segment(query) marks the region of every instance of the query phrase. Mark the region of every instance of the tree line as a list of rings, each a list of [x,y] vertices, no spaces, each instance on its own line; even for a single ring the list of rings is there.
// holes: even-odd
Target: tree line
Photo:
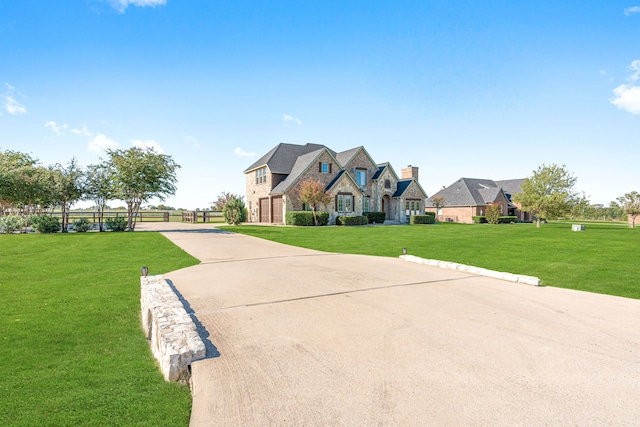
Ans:
[[[107,150],[105,159],[101,158],[99,163],[82,168],[74,157],[65,165],[57,164],[45,166],[28,154],[12,150],[0,151],[0,217],[7,215],[18,215],[24,217],[26,222],[28,217],[35,214],[50,213],[59,208],[62,214],[62,233],[67,231],[68,212],[72,205],[79,201],[91,201],[95,204],[100,232],[104,231],[103,220],[107,203],[112,200],[123,200],[127,207],[127,217],[126,230],[134,231],[141,204],[155,198],[163,200],[168,196],[176,193],[177,171],[180,167],[170,156],[158,153],[150,148],[133,147],[129,149]]]

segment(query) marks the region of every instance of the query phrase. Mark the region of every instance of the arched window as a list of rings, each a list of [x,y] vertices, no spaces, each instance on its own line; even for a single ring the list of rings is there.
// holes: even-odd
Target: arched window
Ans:
[[[389,189],[391,188],[391,184],[389,179],[386,179],[384,183],[384,187],[385,189]]]

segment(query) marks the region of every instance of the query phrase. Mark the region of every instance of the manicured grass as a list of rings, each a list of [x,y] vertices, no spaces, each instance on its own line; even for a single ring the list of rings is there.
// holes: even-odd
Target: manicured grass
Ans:
[[[537,229],[534,224],[472,225],[452,224],[358,227],[282,227],[258,226],[220,227],[233,231],[279,242],[323,251],[398,257],[406,247],[409,254],[421,257],[461,263],[490,269],[540,277],[543,285],[568,288],[640,299],[640,263],[636,257],[640,246],[640,229],[630,229],[624,225],[605,223],[589,223],[584,232],[572,232],[570,223],[548,223]]]
[[[151,274],[159,274],[199,263],[158,233],[71,233],[50,235],[0,235],[0,340],[2,350],[0,360],[0,425],[38,426],[51,425],[119,425],[123,426],[144,425],[189,425],[191,398],[188,387],[175,383],[166,383],[156,366],[140,325],[139,278],[141,265],[148,265]]]

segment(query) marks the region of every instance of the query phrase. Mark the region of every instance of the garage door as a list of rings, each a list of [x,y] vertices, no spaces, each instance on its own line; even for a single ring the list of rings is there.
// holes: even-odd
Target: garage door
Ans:
[[[283,200],[282,196],[272,197],[272,223],[284,223],[283,216]]]
[[[268,223],[269,221],[269,199],[267,198],[262,198],[264,199],[259,199],[259,221],[262,222]]]

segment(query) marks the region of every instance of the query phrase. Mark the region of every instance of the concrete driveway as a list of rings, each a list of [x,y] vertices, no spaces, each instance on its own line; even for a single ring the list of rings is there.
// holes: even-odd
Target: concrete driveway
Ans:
[[[178,288],[210,335],[210,357],[192,364],[193,398],[192,426],[338,425],[351,426],[385,425],[412,426],[543,426],[640,425],[640,301],[555,288],[533,287],[380,257],[331,254],[288,246],[241,235],[213,230],[209,225],[167,224],[141,226],[160,231],[173,242],[202,261],[200,265],[168,273],[164,276]]]

